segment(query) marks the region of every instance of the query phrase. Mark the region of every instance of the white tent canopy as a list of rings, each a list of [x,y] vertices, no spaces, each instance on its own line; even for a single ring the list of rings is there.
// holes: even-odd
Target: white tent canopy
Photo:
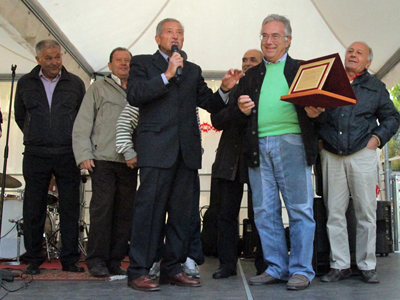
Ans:
[[[181,21],[185,29],[185,40],[183,48],[188,55],[188,59],[202,66],[205,77],[212,79],[217,78],[230,68],[240,68],[242,55],[246,50],[260,47],[259,35],[262,21],[268,14],[275,13],[285,15],[292,21],[293,37],[289,52],[292,57],[306,60],[338,52],[343,58],[346,47],[354,41],[366,41],[372,48],[375,56],[369,70],[385,82],[388,88],[400,81],[400,32],[398,24],[400,0],[201,0],[60,0],[0,0],[0,104],[5,119],[3,126],[11,124],[10,155],[8,163],[8,174],[15,176],[22,182],[22,134],[14,122],[8,122],[8,116],[13,119],[13,114],[7,111],[9,103],[9,84],[1,81],[10,81],[12,64],[17,65],[17,77],[29,72],[36,64],[34,49],[35,44],[42,39],[55,38],[61,43],[64,50],[63,63],[69,71],[79,75],[88,85],[95,72],[108,72],[107,64],[111,50],[117,47],[128,47],[133,55],[155,53],[157,46],[154,38],[157,22],[170,16]],[[202,134],[202,144],[205,150],[203,156],[203,167],[200,171],[202,190],[200,200],[201,206],[209,202],[209,178],[220,133],[210,129]],[[208,114],[200,112],[201,122],[210,123]],[[4,148],[4,137],[0,142],[0,149]],[[242,210],[240,220],[245,216]]]
[[[48,30],[66,45],[66,49],[86,73],[101,72],[108,71],[107,64],[110,51],[114,48],[120,46],[129,48],[133,54],[154,53],[157,48],[154,40],[156,24],[163,18],[172,17],[181,21],[185,28],[184,50],[188,53],[189,60],[199,64],[204,71],[224,71],[232,67],[240,67],[240,60],[246,49],[259,48],[260,43],[258,38],[261,24],[264,17],[271,13],[283,14],[291,20],[293,31],[293,37],[290,56],[301,59],[309,59],[338,52],[342,57],[346,47],[355,40],[366,41],[374,49],[374,59],[370,69],[381,77],[391,70],[396,74],[386,81],[389,87],[400,80],[399,71],[392,70],[400,59],[400,32],[398,28],[398,13],[400,9],[400,1],[396,0],[260,0],[205,0],[201,1],[187,0],[149,0],[145,1],[107,0],[21,0],[1,0],[0,25],[0,74],[9,74],[11,64],[18,64],[18,73],[27,73],[35,64],[33,47],[35,43],[43,37],[43,30],[37,26],[31,26],[29,19],[35,15],[46,25]],[[15,23],[22,23],[26,25],[18,28]]]

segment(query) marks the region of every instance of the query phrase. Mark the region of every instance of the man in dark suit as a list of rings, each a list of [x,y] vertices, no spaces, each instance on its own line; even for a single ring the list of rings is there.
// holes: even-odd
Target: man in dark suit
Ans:
[[[165,19],[158,24],[155,39],[160,49],[153,55],[140,55],[132,58],[128,84],[128,94],[127,99],[130,104],[139,107],[140,117],[137,129],[137,162],[140,169],[140,184],[134,206],[130,253],[130,265],[128,269],[128,285],[136,290],[149,291],[159,290],[159,284],[147,276],[154,260],[167,213],[168,218],[165,230],[165,251],[161,266],[160,283],[168,283],[176,285],[193,287],[200,286],[200,281],[189,277],[183,272],[181,264],[185,263],[190,233],[190,219],[193,202],[193,190],[198,170],[201,166],[201,144],[196,112],[197,106],[213,113],[223,108],[228,99],[228,92],[243,75],[240,70],[229,70],[222,80],[221,88],[214,95],[203,80],[200,67],[184,60],[178,52],[172,53],[171,48],[174,44],[181,50],[184,39],[184,30],[180,22],[174,19]],[[183,73],[177,72],[178,66]]]

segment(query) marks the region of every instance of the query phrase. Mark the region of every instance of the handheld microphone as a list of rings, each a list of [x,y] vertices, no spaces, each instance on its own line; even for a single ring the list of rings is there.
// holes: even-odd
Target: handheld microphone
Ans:
[[[182,68],[183,67],[179,66],[176,71],[176,72],[175,76],[178,81],[182,75]],[[179,49],[177,45],[172,45],[171,50],[172,53],[178,52],[179,54]]]

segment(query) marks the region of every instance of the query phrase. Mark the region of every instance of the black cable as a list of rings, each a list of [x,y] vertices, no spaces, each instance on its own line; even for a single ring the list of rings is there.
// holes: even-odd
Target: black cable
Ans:
[[[20,277],[23,279],[27,278],[28,278],[28,274],[31,277],[29,281],[25,282],[21,286],[17,288],[12,290],[7,287],[2,280],[1,284],[1,288],[3,288],[6,292],[6,294],[0,298],[0,300],[4,299],[9,293],[17,292],[18,291],[24,288],[28,288],[33,280],[33,275],[24,273],[25,272],[21,272]],[[24,274],[26,277],[24,278]]]
[[[0,240],[7,236],[9,234],[10,234],[13,229],[16,228],[17,224],[15,224],[6,234],[0,237]]]

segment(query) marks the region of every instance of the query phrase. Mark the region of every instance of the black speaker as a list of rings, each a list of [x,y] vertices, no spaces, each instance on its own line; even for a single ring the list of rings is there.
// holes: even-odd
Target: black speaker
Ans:
[[[390,201],[377,201],[377,205],[376,236],[376,254],[384,255],[387,256],[388,254],[393,252],[392,225],[392,221],[391,223],[392,215],[392,205]]]
[[[317,276],[320,276],[325,274],[329,271],[330,267],[330,247],[329,240],[327,234],[326,228],[327,218],[326,209],[323,198],[314,198],[314,217],[316,224],[314,242],[313,265],[314,270]],[[346,214],[351,260],[352,267],[356,266],[355,259],[356,231],[356,221],[353,203],[351,198],[349,204]]]
[[[243,246],[242,253],[243,257],[250,258],[254,257],[255,247],[254,241],[253,238],[253,227],[252,223],[250,219],[246,218],[247,219],[243,219]]]

